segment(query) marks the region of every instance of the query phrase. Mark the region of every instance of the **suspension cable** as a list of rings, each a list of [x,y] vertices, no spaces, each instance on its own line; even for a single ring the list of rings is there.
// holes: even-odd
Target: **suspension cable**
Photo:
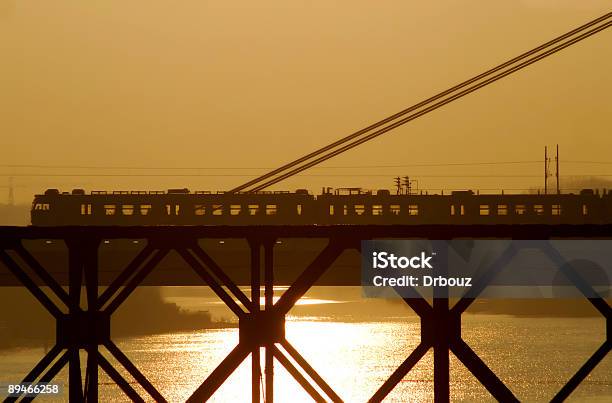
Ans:
[[[611,18],[612,13],[608,13],[603,16],[587,23],[500,65],[408,108],[387,118],[334,142],[311,153],[235,188],[228,192],[232,193],[242,191],[254,185],[260,183],[249,191],[253,192],[263,189],[361,144],[449,103],[521,69],[531,64],[578,42],[610,26],[609,21],[551,49],[548,48],[587,29]],[[549,50],[498,74],[436,103],[423,110],[408,116],[379,130],[327,154],[290,171],[287,170],[361,136],[394,120],[453,93],[497,72],[515,64],[519,61],[526,59],[545,49]],[[283,172],[287,171],[281,175],[265,182],[266,179]]]

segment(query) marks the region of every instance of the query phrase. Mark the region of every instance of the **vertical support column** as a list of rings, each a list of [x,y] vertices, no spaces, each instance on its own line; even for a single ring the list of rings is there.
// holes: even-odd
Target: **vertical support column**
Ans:
[[[260,289],[261,267],[261,243],[258,241],[250,241],[251,257],[251,297],[253,308],[252,315],[260,315]],[[260,403],[260,379],[261,375],[260,358],[260,347],[258,343],[254,343],[252,351],[252,403]]]
[[[80,306],[80,298],[82,282],[83,269],[81,252],[76,244],[68,241],[69,255],[69,315],[75,317],[81,311]],[[69,349],[69,401],[83,401],[83,392],[79,350],[78,346],[71,346]]]
[[[434,400],[436,403],[449,402],[450,398],[450,389],[449,384],[450,380],[449,371],[449,341],[448,337],[449,333],[448,318],[448,298],[435,297],[433,304],[433,316],[434,326],[433,341],[434,363]]]
[[[437,403],[445,403],[450,401],[449,350],[450,345],[449,306],[449,292],[448,287],[436,287],[434,291],[433,310],[433,314],[432,318],[434,326],[433,339],[434,363],[434,401]],[[443,242],[431,242],[435,246],[438,274],[444,276],[448,275],[448,243]]]
[[[273,288],[274,284],[273,255],[274,241],[270,240],[265,243],[264,248],[264,268],[265,288],[264,292],[265,302],[265,308],[266,312],[271,312],[273,308],[274,289]],[[265,347],[265,403],[273,403],[274,389],[274,359],[273,352],[274,342],[268,342]]]
[[[82,243],[83,251],[83,267],[85,280],[87,303],[87,315],[89,319],[89,325],[93,327],[90,331],[90,337],[86,345],[87,355],[87,383],[86,388],[87,392],[86,396],[87,402],[98,402],[98,335],[102,329],[98,329],[97,310],[98,288],[99,283],[98,278],[98,251],[99,243],[97,240],[89,239]]]

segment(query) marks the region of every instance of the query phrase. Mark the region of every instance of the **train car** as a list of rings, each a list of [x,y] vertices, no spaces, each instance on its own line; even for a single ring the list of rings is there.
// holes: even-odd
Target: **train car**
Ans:
[[[52,188],[34,198],[31,213],[32,224],[38,226],[81,225],[330,225],[353,224],[585,224],[612,223],[612,193],[605,191],[601,194],[590,189],[583,190],[578,194],[476,194],[471,191],[459,191],[448,194],[394,194],[388,190],[368,191],[358,188],[325,189],[316,196],[303,189],[292,192],[233,193],[204,191],[191,192],[187,189],[169,189],[165,191],[94,191],[87,193],[79,188],[66,193]]]
[[[284,224],[288,223],[301,224],[311,223],[315,208],[314,197],[304,190],[293,192],[267,192],[230,194],[225,192],[197,191],[192,193],[187,189],[170,189],[166,191],[93,191],[88,194],[79,188],[69,192],[61,192],[56,189],[48,189],[44,194],[35,196],[31,212],[32,225],[43,226],[75,225],[239,225]]]

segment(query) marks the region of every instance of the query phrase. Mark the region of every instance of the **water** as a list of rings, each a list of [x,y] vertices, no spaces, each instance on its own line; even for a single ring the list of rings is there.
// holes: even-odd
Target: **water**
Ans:
[[[516,318],[508,316],[465,314],[463,338],[522,401],[548,401],[599,346],[605,338],[605,322],[599,318]],[[418,344],[420,332],[418,317],[382,316],[377,321],[333,320],[328,317],[296,315],[288,318],[286,330],[287,338],[346,402],[365,402]],[[169,401],[184,401],[238,342],[238,329],[207,330],[119,339],[116,343]],[[433,401],[433,356],[430,351],[390,394],[387,401]],[[612,401],[612,361],[608,355],[571,397],[577,401]],[[488,393],[455,357],[451,355],[451,393],[454,401],[494,401]],[[0,352],[0,383],[19,380],[45,352],[39,347]],[[212,401],[223,402],[250,401],[251,362],[249,357],[216,393]],[[278,402],[312,401],[309,397],[276,361],[275,366],[275,395]],[[100,377],[100,394],[104,403],[129,401],[102,371]],[[67,383],[67,372],[66,368],[56,377],[56,382]],[[103,350],[104,355],[113,362],[109,353]],[[144,393],[134,382],[135,389]]]

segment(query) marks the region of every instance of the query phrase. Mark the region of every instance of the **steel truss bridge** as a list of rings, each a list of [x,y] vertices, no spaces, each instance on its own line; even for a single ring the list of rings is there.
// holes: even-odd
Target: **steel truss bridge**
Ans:
[[[147,277],[170,251],[175,251],[236,315],[239,321],[239,343],[191,395],[189,402],[207,401],[247,356],[252,355],[252,401],[260,402],[260,353],[264,349],[265,403],[273,403],[274,362],[278,360],[316,402],[343,400],[334,390],[286,339],[284,333],[285,315],[332,265],[345,250],[359,249],[362,240],[419,238],[432,239],[477,238],[544,239],[557,238],[612,238],[612,225],[517,225],[513,226],[411,225],[373,226],[344,225],[340,226],[130,227],[0,227],[0,261],[56,319],[56,344],[25,377],[23,382],[49,382],[67,365],[69,369],[69,399],[75,402],[98,400],[98,367],[106,372],[132,401],[143,401],[147,397],[159,402],[166,401],[155,387],[114,343],[110,335],[111,315]],[[451,88],[233,189],[228,192],[257,192],[354,148],[529,66],[612,26],[612,12],[602,16]],[[449,352],[453,352],[486,389],[499,401],[519,401],[512,392],[461,337],[462,315],[475,298],[463,298],[452,307],[447,294],[433,299],[433,304],[422,298],[408,298],[404,301],[417,313],[421,322],[421,342],[370,398],[371,403],[381,401],[431,348],[434,356],[434,397],[437,402],[450,401]],[[319,238],[327,240],[327,244],[307,267],[299,268],[299,276],[274,304],[275,265],[274,250],[278,238],[289,239]],[[241,239],[249,242],[251,299],[231,280],[229,271],[221,267],[199,243],[199,239]],[[99,269],[99,247],[102,240],[145,239],[147,244],[114,279],[107,283]],[[570,395],[611,349],[611,307],[602,298],[588,298],[606,321],[606,340],[554,396],[552,401],[562,401]],[[68,247],[67,277],[58,280],[26,249],[24,240],[62,240]],[[150,396],[141,396],[100,351],[101,346],[105,347],[146,392]],[[576,273],[565,273],[585,296],[590,296]],[[85,384],[81,377],[80,349],[87,352]],[[478,290],[484,288],[490,279],[486,274],[474,283]],[[88,309],[80,307],[80,292],[84,284]],[[265,305],[260,304],[260,288],[263,284]],[[40,287],[44,285],[54,294],[53,300]],[[97,289],[101,285],[109,285],[100,295]],[[25,396],[23,402],[33,398]]]
[[[265,402],[274,402],[274,366],[276,360],[317,402],[344,401],[284,336],[285,316],[296,303],[321,277],[344,251],[352,249],[359,251],[362,239],[429,239],[480,238],[535,239],[612,238],[612,225],[556,225],[476,226],[472,225],[376,226],[343,226],[144,227],[0,227],[0,261],[56,320],[56,343],[24,378],[23,383],[49,382],[67,365],[69,373],[69,401],[98,402],[98,368],[102,368],[131,400],[138,402],[147,399],[165,403],[165,398],[116,345],[111,338],[110,327],[113,313],[159,264],[170,251],[176,251],[184,261],[239,319],[239,342],[191,395],[189,402],[207,401],[248,356],[252,355],[252,401],[259,402],[263,391]],[[511,390],[461,337],[462,315],[475,298],[463,298],[451,307],[448,295],[441,294],[430,303],[422,298],[404,298],[405,303],[421,318],[421,341],[414,351],[406,351],[406,359],[381,385],[369,402],[381,402],[428,351],[433,348],[434,360],[433,376],[435,402],[450,401],[449,351],[453,352],[482,385],[499,401],[519,401]],[[274,252],[277,239],[325,239],[326,244],[309,264],[295,269],[299,276],[274,304],[275,265]],[[250,256],[250,298],[232,281],[230,273],[216,262],[198,240],[239,239],[248,241]],[[603,298],[587,298],[606,321],[607,336],[603,343],[558,392],[551,401],[564,401],[612,349],[612,309]],[[143,239],[147,242],[123,269],[115,271],[110,281],[100,281],[99,248],[102,240]],[[69,257],[60,282],[24,245],[29,240],[54,240],[66,242]],[[141,396],[99,350],[102,345],[149,395]],[[474,280],[474,289],[482,292],[495,273],[485,271],[481,278]],[[576,273],[565,274],[587,296],[592,296]],[[80,350],[87,352],[85,384],[81,378]],[[263,377],[265,381],[262,390],[260,356],[262,349],[265,355]],[[82,286],[86,292],[87,309],[79,305]],[[260,290],[263,286],[265,304],[260,304]],[[42,286],[48,287],[54,298],[43,292]],[[23,396],[21,401],[31,401],[33,397]],[[18,397],[10,397],[5,402],[17,401]],[[169,282],[173,273],[165,272]],[[102,293],[97,287],[108,285]]]

